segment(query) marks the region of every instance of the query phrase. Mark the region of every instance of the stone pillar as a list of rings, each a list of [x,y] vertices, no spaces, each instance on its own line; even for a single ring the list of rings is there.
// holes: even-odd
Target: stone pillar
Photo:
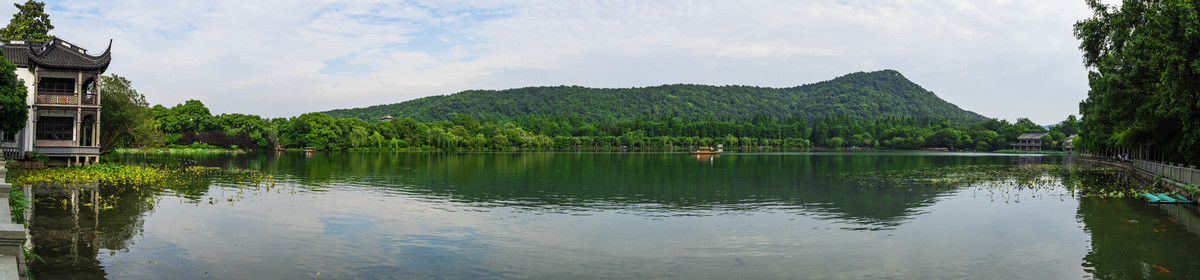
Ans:
[[[102,82],[101,72],[100,74],[99,72],[95,74],[95,79],[93,83],[95,88],[96,102],[96,109],[95,130],[96,132],[93,138],[94,140],[94,146],[100,146],[100,132],[102,111],[102,95],[100,83]],[[98,164],[98,156],[96,162]],[[139,104],[134,106],[141,106]]]
[[[95,88],[96,102],[97,107],[102,105],[101,100],[101,95],[102,95],[100,83],[102,82],[102,75],[98,72],[95,76],[93,84]]]
[[[77,97],[78,103],[74,105],[82,105],[83,97],[85,90],[82,86],[83,80],[82,72],[78,72],[75,81],[74,90],[73,94]]]
[[[72,130],[73,134],[72,140],[74,141],[76,146],[83,146],[81,142],[82,140],[81,134],[82,132],[82,112],[80,107],[76,107],[75,124]]]
[[[37,128],[38,118],[39,114],[37,106],[32,106],[29,116],[32,120],[31,127],[27,127],[28,131],[28,136],[27,136],[30,141],[29,146],[31,151],[35,145],[36,147],[37,136],[36,134],[38,130]]]
[[[100,128],[101,120],[100,122],[101,113],[99,108],[96,109],[94,124],[93,129],[94,130],[93,135],[93,141],[92,146],[100,146]]]

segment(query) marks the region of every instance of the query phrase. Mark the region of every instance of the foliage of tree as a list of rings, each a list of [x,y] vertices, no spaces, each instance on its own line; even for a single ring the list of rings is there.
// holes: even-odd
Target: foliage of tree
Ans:
[[[1038,125],[1027,118],[1018,118],[1016,125],[1022,127],[1026,131],[1046,131],[1042,126]]]
[[[438,121],[465,114],[486,119],[502,119],[532,115],[577,115],[588,121],[645,117],[669,117],[741,120],[760,115],[781,118],[797,117],[812,119],[830,115],[839,115],[871,120],[886,117],[940,118],[963,124],[985,120],[983,116],[962,109],[941,99],[893,70],[883,70],[869,73],[853,73],[828,81],[788,88],[771,88],[747,86],[715,86],[682,84],[635,88],[609,89],[573,86],[531,87],[497,91],[489,90],[472,90],[444,96],[433,96],[400,103],[363,108],[334,110],[325,113],[337,118],[357,118],[373,122],[383,115],[406,116],[421,121]]]
[[[1107,5],[1098,0],[1086,0],[1093,11],[1093,17],[1077,22],[1074,27],[1075,37],[1081,40],[1079,48],[1083,51],[1084,63],[1089,69],[1090,90],[1087,99],[1080,103],[1081,119],[1079,126],[1081,148],[1097,151],[1111,150],[1117,148],[1151,147],[1171,161],[1196,164],[1200,161],[1200,126],[1200,19],[1200,4],[1187,0],[1122,1],[1119,5]]]
[[[120,147],[147,147],[156,146],[164,142],[164,137],[159,127],[158,122],[142,104],[146,104],[145,96],[139,93],[132,87],[132,83],[124,77],[114,74],[102,76],[99,85],[102,107],[100,118],[101,124],[100,134],[101,152],[107,152]]]
[[[967,125],[940,118],[888,117],[868,119],[845,115],[827,115],[811,119],[801,116],[781,118],[759,113],[742,119],[724,119],[669,116],[597,119],[575,114],[526,115],[506,118],[478,118],[465,114],[456,114],[444,119],[423,122],[411,117],[402,117],[387,121],[371,123],[358,118],[335,118],[323,113],[309,113],[290,118],[265,119],[254,115],[230,114],[212,116],[201,101],[190,100],[170,108],[155,106],[155,118],[164,123],[187,119],[201,124],[211,119],[211,125],[163,126],[164,132],[180,134],[168,142],[187,146],[195,142],[224,147],[236,146],[251,149],[273,149],[279,146],[296,148],[311,147],[321,150],[340,150],[360,148],[395,149],[487,150],[536,149],[578,150],[583,149],[689,149],[693,147],[724,145],[728,149],[801,148],[823,147],[828,148],[903,149],[938,148],[987,151],[1007,148],[1023,131],[1042,128],[1025,118],[1013,123],[1003,120],[989,119]],[[1064,125],[1051,127],[1053,141],[1060,141]]]
[[[45,3],[30,0],[22,4],[13,4],[18,10],[6,27],[0,30],[0,37],[12,40],[26,40],[47,41],[51,39],[49,32],[55,27],[50,23],[49,15],[44,12]]]
[[[1052,131],[1058,131],[1068,136],[1070,135],[1074,135],[1079,133],[1079,121],[1075,115],[1069,115],[1067,119],[1055,126],[1050,129]]]
[[[176,134],[189,131],[206,132],[220,129],[216,119],[212,116],[208,108],[203,105],[199,100],[188,100],[183,103],[167,108],[161,105],[157,105],[151,109],[153,115],[161,124],[163,132]]]
[[[278,131],[276,140],[239,146],[246,148],[274,148],[274,143],[287,147],[311,147],[323,150],[340,150],[357,148],[412,149],[463,149],[476,150],[499,149],[601,149],[605,148],[662,149],[723,145],[729,148],[808,148],[812,147],[853,148],[916,149],[932,147],[973,150],[986,150],[1006,149],[1027,126],[994,119],[967,125],[931,118],[888,118],[865,120],[847,116],[829,115],[809,121],[799,117],[781,119],[763,115],[754,116],[741,121],[670,117],[649,117],[592,121],[577,115],[536,115],[499,119],[478,120],[470,116],[456,115],[449,120],[421,122],[409,117],[374,123],[352,118],[336,119],[322,113],[309,113],[297,117],[267,121],[256,116],[231,114],[214,117],[220,120],[249,120],[247,121],[216,121],[232,137],[234,131],[246,136],[245,127],[263,126],[256,131]],[[187,134],[175,142],[186,146],[190,140],[226,148],[237,138],[203,137],[203,133]],[[234,123],[255,123],[236,128]],[[164,120],[178,117],[163,115]],[[195,108],[204,106],[196,100]],[[1052,135],[1062,135],[1057,130]]]
[[[17,66],[6,59],[0,59],[0,131],[9,134],[14,134],[24,128],[28,120],[28,108],[26,103],[27,91],[23,81],[17,78],[15,71]],[[0,50],[0,57],[4,56],[2,50]]]

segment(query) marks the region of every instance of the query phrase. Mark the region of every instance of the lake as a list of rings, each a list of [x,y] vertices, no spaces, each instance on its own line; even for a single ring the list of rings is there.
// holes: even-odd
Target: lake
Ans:
[[[125,161],[142,164],[195,165],[255,170],[272,177],[271,182],[255,185],[216,177],[147,194],[111,185],[61,193],[38,192],[30,225],[35,253],[44,260],[32,266],[37,279],[551,279],[906,278],[1061,279],[1200,278],[1200,220],[1185,206],[1153,206],[1134,199],[1081,198],[1075,191],[1079,185],[1119,180],[1119,175],[1082,174],[1071,169],[1037,175],[1045,187],[1030,188],[1011,181],[980,182],[974,186],[935,188],[866,185],[853,179],[861,172],[904,172],[977,166],[1074,165],[1071,157],[927,152],[831,152],[727,153],[713,157],[681,153],[559,152],[499,153],[286,152],[282,153],[192,156],[125,156]],[[89,201],[112,196],[109,209]]]

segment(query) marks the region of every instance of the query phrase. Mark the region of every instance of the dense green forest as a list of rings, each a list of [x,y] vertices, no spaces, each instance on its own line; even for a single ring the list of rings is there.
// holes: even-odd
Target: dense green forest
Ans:
[[[742,117],[684,116],[653,114],[617,118],[568,112],[506,116],[468,113],[453,114],[440,118],[399,115],[393,120],[372,122],[359,118],[337,118],[325,113],[309,113],[290,118],[268,118],[243,114],[212,114],[202,102],[193,99],[170,107],[159,105],[149,108],[131,105],[144,103],[144,96],[133,90],[131,82],[116,75],[105,76],[104,90],[120,100],[105,100],[105,104],[131,104],[115,112],[131,120],[122,123],[141,123],[146,125],[116,129],[106,137],[106,151],[117,147],[174,145],[247,149],[264,149],[312,147],[321,150],[369,149],[470,150],[554,149],[561,150],[612,149],[687,149],[691,147],[722,145],[729,149],[818,148],[903,149],[939,148],[985,151],[1005,149],[1024,131],[1045,129],[1027,119],[1019,119],[1016,123],[980,117],[948,103],[910,83],[894,71],[856,73],[828,82],[800,87],[815,94],[834,91],[835,85],[869,85],[876,90],[853,95],[880,95],[884,92],[908,92],[924,102],[893,100],[893,104],[936,103],[960,113],[959,118],[940,118],[951,114],[927,116],[871,116],[880,105],[844,114],[797,114],[781,117],[767,111]],[[1072,116],[1052,129],[1044,139],[1045,149],[1059,149],[1062,139],[1078,132],[1078,121]],[[832,100],[841,95],[830,92],[831,97],[818,100]],[[675,89],[700,86],[666,86]],[[720,87],[726,89],[750,87]]]
[[[1079,22],[1075,25],[1075,35],[1081,42],[1085,64],[1088,68],[1090,89],[1087,99],[1080,104],[1082,133],[1080,142],[1082,147],[1096,153],[1124,153],[1134,157],[1200,165],[1200,19],[1200,3],[1184,0],[1140,1],[1126,0],[1117,5],[1109,5],[1093,0],[1087,2],[1094,12],[1093,17]]]
[[[308,113],[297,117],[268,119],[253,115],[235,114],[212,115],[200,101],[191,100],[169,108],[161,105],[144,108],[153,121],[164,144],[254,149],[274,149],[278,147],[311,147],[321,150],[370,149],[477,150],[548,149],[570,150],[623,148],[628,149],[667,149],[722,145],[730,149],[808,148],[818,147],[837,148],[896,149],[942,148],[988,151],[1006,148],[1022,131],[1043,129],[1026,118],[1014,123],[993,119],[967,124],[958,124],[944,119],[888,117],[870,120],[849,116],[829,115],[809,120],[803,117],[779,118],[761,115],[735,121],[671,117],[645,117],[633,119],[591,121],[579,115],[531,115],[501,119],[479,119],[467,114],[456,115],[448,119],[424,122],[408,117],[373,123],[355,118],[335,118],[323,113]],[[1045,137],[1045,149],[1058,148],[1062,139],[1078,130],[1074,116],[1051,129],[1051,134]],[[121,143],[142,143],[146,141],[129,140]]]
[[[983,121],[984,117],[945,101],[902,76],[899,72],[890,69],[867,73],[852,73],[832,80],[790,88],[775,88],[744,86],[716,86],[681,84],[638,88],[602,89],[575,86],[531,87],[503,90],[472,90],[444,96],[432,96],[400,103],[353,109],[342,109],[323,112],[335,118],[357,118],[368,121],[374,121],[385,115],[414,118],[419,121],[434,121],[448,119],[454,115],[465,114],[487,119],[501,119],[533,115],[576,115],[587,121],[669,117],[741,120],[763,115],[778,118],[800,118],[808,120],[834,115],[870,120],[892,117],[911,118],[942,118],[958,125]]]

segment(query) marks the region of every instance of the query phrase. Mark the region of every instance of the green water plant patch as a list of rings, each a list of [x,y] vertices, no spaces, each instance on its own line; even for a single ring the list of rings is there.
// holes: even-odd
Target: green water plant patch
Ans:
[[[254,171],[242,169],[224,169],[215,167],[197,166],[178,167],[144,166],[107,163],[80,167],[64,167],[41,169],[18,169],[10,171],[10,182],[16,185],[48,183],[94,182],[102,184],[110,184],[132,186],[152,186],[169,187],[175,184],[184,184],[193,179],[215,176],[240,181],[261,181],[266,177]]]

